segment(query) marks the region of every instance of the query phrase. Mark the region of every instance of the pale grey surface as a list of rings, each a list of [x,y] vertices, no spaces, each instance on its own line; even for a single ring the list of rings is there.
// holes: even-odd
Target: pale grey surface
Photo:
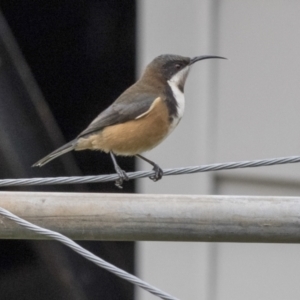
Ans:
[[[296,155],[300,153],[300,140],[298,136],[300,99],[300,33],[300,3],[296,1],[271,0],[267,1],[225,1],[139,1],[140,42],[139,51],[140,66],[143,66],[155,56],[162,53],[171,52],[185,55],[216,54],[230,58],[227,62],[209,62],[196,66],[191,70],[186,87],[186,113],[180,125],[168,139],[158,148],[146,155],[166,167],[184,166],[205,163]],[[146,279],[153,279],[155,283],[183,299],[227,300],[238,299],[299,299],[300,293],[296,280],[300,277],[299,258],[300,249],[298,245],[271,245],[182,243],[140,243],[138,249],[138,272]],[[141,182],[140,191],[151,193],[210,193],[250,195],[300,195],[300,165],[292,165],[248,170],[228,171],[213,175],[202,174],[179,178],[167,178],[156,184],[146,181]],[[147,300],[153,298],[138,294],[136,299]]]
[[[192,56],[207,54],[221,54],[211,50],[212,10],[213,2],[209,0],[205,1],[192,0],[187,2],[178,0],[156,1],[138,1],[138,58],[140,63],[138,73],[156,56],[165,53],[171,53]],[[157,148],[145,155],[165,168],[206,163],[212,162],[212,154],[210,145],[215,141],[209,138],[213,111],[209,95],[211,91],[207,74],[210,66],[214,64],[226,66],[227,62],[215,60],[208,60],[194,65],[189,75],[185,88],[186,109],[183,118],[178,126],[171,135]],[[210,245],[201,243],[138,243],[137,252],[137,274],[152,283],[167,290],[180,299],[206,299],[210,292],[211,280],[207,277],[209,270]],[[161,182],[154,183],[149,180],[140,180],[138,190],[144,193],[153,193],[206,194],[211,190],[212,176],[208,173],[189,176],[184,179],[180,176],[165,178]],[[136,300],[149,300],[154,298],[137,290]],[[150,167],[139,162],[138,169]]]
[[[219,52],[231,59],[224,69],[220,67],[219,104],[217,160],[245,159],[249,158],[254,159],[299,154],[300,142],[298,137],[300,100],[300,62],[299,58],[300,48],[299,20],[300,3],[296,1],[288,2],[280,0],[272,1],[221,1]],[[235,174],[246,175],[255,174],[278,178],[300,179],[300,166],[288,166],[290,167],[267,168],[256,170],[239,171]]]

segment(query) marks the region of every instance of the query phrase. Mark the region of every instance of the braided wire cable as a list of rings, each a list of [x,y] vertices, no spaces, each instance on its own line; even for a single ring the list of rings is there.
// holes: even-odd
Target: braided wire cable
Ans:
[[[164,176],[175,175],[189,174],[202,172],[215,171],[243,168],[249,168],[266,166],[287,164],[296,163],[300,162],[300,156],[291,156],[289,157],[284,157],[247,161],[222,163],[178,168],[168,169],[163,170]],[[102,182],[114,181],[119,178],[117,174],[110,174],[108,175],[82,176],[62,177],[29,178],[23,179],[6,179],[0,180],[0,187],[7,186],[18,186],[41,185],[64,184],[78,184]],[[139,171],[135,172],[131,172],[127,173],[129,179],[135,179],[147,177],[154,175],[154,171]]]
[[[57,232],[49,230],[31,223],[13,214],[7,210],[0,207],[0,214],[22,226],[41,235],[44,235],[62,243],[88,260],[100,267],[131,283],[140,287],[160,298],[166,300],[180,300],[162,291],[142,280],[135,276],[124,271],[109,263],[85,249],[67,237]]]

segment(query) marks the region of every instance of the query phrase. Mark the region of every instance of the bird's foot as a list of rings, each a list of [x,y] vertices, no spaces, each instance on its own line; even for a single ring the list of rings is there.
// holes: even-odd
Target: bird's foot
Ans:
[[[155,173],[155,174],[150,176],[149,178],[155,182],[161,179],[163,175],[163,171],[158,165],[154,164],[154,166],[153,170]]]
[[[123,184],[124,180],[127,181],[129,180],[129,178],[125,171],[120,168],[116,168],[116,171],[119,177],[115,182],[115,184],[118,188],[122,189],[123,188]]]

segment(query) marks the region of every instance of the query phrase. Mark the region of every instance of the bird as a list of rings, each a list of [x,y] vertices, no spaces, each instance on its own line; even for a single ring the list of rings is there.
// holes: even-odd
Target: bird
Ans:
[[[168,54],[163,54],[153,59],[147,66],[140,79],[126,90],[107,108],[103,111],[74,139],[46,156],[35,163],[33,167],[41,167],[60,156],[73,150],[77,151],[86,150],[99,150],[110,154],[118,178],[115,182],[117,187],[122,188],[124,180],[128,181],[129,179],[126,173],[118,164],[115,156],[137,156],[153,166],[154,175],[148,177],[154,181],[159,181],[163,175],[162,169],[154,162],[141,155],[142,153],[152,149],[162,142],[173,130],[179,123],[184,113],[185,104],[184,91],[184,86],[191,67],[196,62],[207,59],[227,59],[224,57],[213,55],[207,55],[197,56],[192,58],[178,55]]]

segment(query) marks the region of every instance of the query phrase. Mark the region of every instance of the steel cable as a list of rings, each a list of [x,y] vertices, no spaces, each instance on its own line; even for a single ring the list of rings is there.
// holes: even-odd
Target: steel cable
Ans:
[[[296,163],[300,162],[300,156],[292,156],[288,157],[284,157],[258,160],[234,162],[222,163],[178,168],[168,169],[163,170],[164,172],[164,176],[175,175],[190,174],[194,173],[214,171],[229,170],[241,168],[249,168],[266,166],[287,164]],[[76,184],[93,183],[114,181],[118,179],[118,174],[110,174],[108,175],[82,176],[62,177],[27,178],[21,179],[4,179],[0,180],[0,187],[5,186],[18,186],[41,185],[68,184]],[[139,171],[135,172],[131,172],[127,173],[129,179],[135,179],[147,177],[154,175],[154,171]]]
[[[144,281],[133,275],[128,273],[124,270],[120,269],[113,265],[98,257],[89,251],[85,249],[67,237],[57,232],[49,230],[31,223],[13,214],[5,209],[0,207],[0,214],[22,226],[26,228],[39,234],[44,235],[50,237],[55,240],[60,242],[90,261],[102,268],[129,282],[142,288],[160,298],[166,300],[178,300],[178,299],[160,290]]]

